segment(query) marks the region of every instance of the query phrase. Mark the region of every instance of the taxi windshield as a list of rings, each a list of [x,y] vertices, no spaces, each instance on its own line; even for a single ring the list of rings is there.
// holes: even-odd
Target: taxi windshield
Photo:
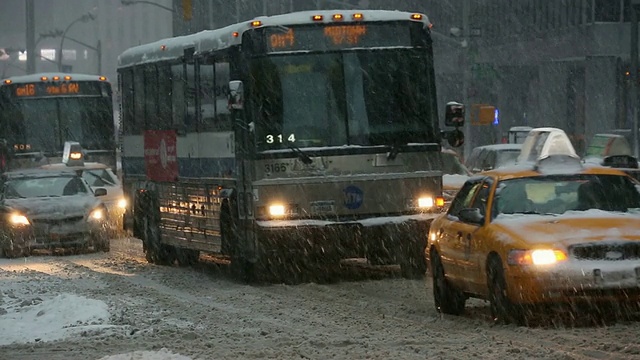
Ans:
[[[640,209],[640,193],[631,179],[625,176],[613,175],[593,175],[582,174],[578,175],[554,175],[506,180],[499,182],[493,206],[494,217],[500,214],[562,214],[568,211],[586,211],[594,209],[608,211],[626,212],[632,209]]]
[[[19,178],[13,179],[5,183],[3,193],[5,199],[10,199],[45,197],[50,197],[71,196],[81,194],[88,194],[88,190],[80,178],[71,176],[58,176],[54,177]]]

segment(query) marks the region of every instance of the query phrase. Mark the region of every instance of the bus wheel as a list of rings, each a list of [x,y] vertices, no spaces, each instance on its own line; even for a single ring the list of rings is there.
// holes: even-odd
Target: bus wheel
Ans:
[[[143,236],[143,240],[145,248],[145,254],[148,262],[159,265],[171,265],[176,259],[176,253],[175,248],[160,243],[161,236],[158,222],[154,214],[148,214],[144,217]]]
[[[4,255],[8,258],[14,258],[30,256],[31,250],[27,243],[27,241],[21,238],[14,238],[12,239],[6,239],[7,241],[3,249],[4,251]]]
[[[404,278],[411,279],[419,279],[425,276],[427,268],[425,256],[426,238],[422,241],[420,237],[413,237],[409,239],[404,239],[399,245],[397,260],[398,260],[400,266],[401,274]]]

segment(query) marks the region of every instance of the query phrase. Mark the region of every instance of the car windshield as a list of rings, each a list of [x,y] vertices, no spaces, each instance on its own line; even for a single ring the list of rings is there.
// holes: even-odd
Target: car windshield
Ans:
[[[52,197],[71,196],[81,194],[87,194],[89,191],[82,180],[78,177],[70,176],[58,176],[54,177],[42,177],[20,178],[11,179],[4,184],[4,189],[3,194],[6,199],[33,198],[42,197]]]
[[[503,150],[505,151],[501,151],[497,152],[497,159],[495,168],[500,167],[507,165],[515,164],[520,153],[520,150]]]
[[[512,214],[516,213],[533,214],[562,214],[568,211],[585,211],[595,209],[606,211],[613,211],[626,212],[632,209],[640,209],[640,194],[631,179],[625,176],[611,175],[552,175],[535,177],[506,180],[499,182],[493,206],[494,217],[500,214]]]

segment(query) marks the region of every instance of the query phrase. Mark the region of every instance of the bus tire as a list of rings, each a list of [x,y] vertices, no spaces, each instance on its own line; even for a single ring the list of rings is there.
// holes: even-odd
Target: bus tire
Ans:
[[[161,265],[172,265],[177,259],[176,249],[172,246],[169,246],[161,243],[161,232],[159,224],[160,218],[159,210],[150,204],[149,208],[144,217],[143,226],[143,240],[146,260],[150,263]]]

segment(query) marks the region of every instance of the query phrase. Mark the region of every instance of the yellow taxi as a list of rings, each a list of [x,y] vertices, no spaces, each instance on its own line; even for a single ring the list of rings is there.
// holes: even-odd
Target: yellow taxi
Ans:
[[[524,143],[516,165],[481,173],[467,180],[454,199],[448,211],[435,219],[429,230],[426,257],[432,275],[434,300],[438,312],[457,315],[464,312],[466,299],[470,297],[488,300],[494,320],[498,322],[524,324],[526,310],[535,305],[587,302],[591,304],[628,302],[637,304],[640,300],[640,194],[636,181],[621,171],[611,168],[582,165],[564,131],[553,128],[532,129]]]

